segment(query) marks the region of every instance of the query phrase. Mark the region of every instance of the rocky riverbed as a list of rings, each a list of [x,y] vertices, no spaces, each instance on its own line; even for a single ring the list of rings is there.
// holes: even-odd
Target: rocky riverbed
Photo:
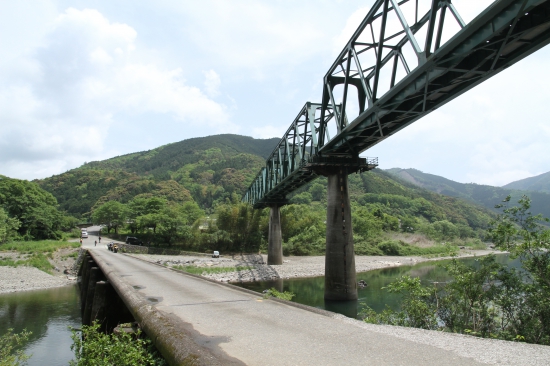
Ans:
[[[79,249],[64,249],[56,251],[49,260],[53,267],[51,275],[36,268],[21,265],[16,267],[6,266],[0,266],[0,294],[7,293],[43,289],[58,287],[75,284],[77,279],[75,271],[74,265]],[[0,252],[0,258],[5,259],[10,259],[16,261],[21,261],[26,259],[27,255],[14,252]]]
[[[181,255],[177,256],[138,254],[132,254],[132,256],[169,267],[180,267],[192,266],[206,269],[201,276],[222,282],[244,282],[307,277],[324,276],[325,256],[285,257],[282,265],[267,265],[267,255],[245,255],[223,256],[219,258],[211,258],[204,256]],[[76,258],[74,254],[80,249],[68,249],[56,252],[50,260],[54,267],[53,274],[49,274],[32,267],[21,266],[15,267],[0,266],[0,294],[12,292],[42,289],[64,286],[76,283],[76,274],[73,269]],[[433,258],[418,257],[370,256],[355,256],[357,273],[376,269],[406,265],[411,265],[426,261],[445,259],[441,257]],[[501,252],[489,250],[463,250],[459,253],[459,257],[478,256]],[[226,267],[230,268],[241,267],[247,268],[237,271],[218,273],[208,273],[208,269],[214,267]],[[0,256],[4,258],[10,257],[24,259],[18,253],[2,252]]]
[[[222,282],[244,282],[307,277],[324,276],[325,256],[289,257],[284,257],[282,265],[267,265],[267,255],[235,255],[227,257],[213,258],[185,255],[177,256],[134,254],[132,256],[169,267],[181,267],[191,266],[205,269],[201,276]],[[407,265],[412,265],[420,262],[445,259],[445,257],[428,258],[414,256],[406,257],[384,256],[355,256],[356,272],[365,272],[370,270]],[[462,250],[457,256],[461,257],[478,256],[502,252],[489,250]],[[247,267],[243,270],[221,273],[209,273],[212,267]]]

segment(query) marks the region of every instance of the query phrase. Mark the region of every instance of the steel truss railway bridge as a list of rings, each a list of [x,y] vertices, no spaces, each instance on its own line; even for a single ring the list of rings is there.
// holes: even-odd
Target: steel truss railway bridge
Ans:
[[[282,264],[281,226],[279,208],[288,202],[287,195],[320,175],[328,177],[325,284],[325,298],[329,300],[357,300],[350,206],[348,191],[347,175],[354,172],[371,170],[379,164],[376,158],[362,158],[359,154],[546,45],[550,42],[550,0],[497,0],[469,23],[465,23],[451,0],[402,0],[377,0],[324,77],[321,103],[306,102],[242,199],[257,208],[271,207],[270,218],[268,264]]]

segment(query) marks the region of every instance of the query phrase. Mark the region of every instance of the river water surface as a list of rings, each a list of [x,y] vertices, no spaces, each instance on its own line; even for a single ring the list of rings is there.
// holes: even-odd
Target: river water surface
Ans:
[[[296,295],[292,301],[322,309],[328,310],[351,317],[356,318],[362,309],[368,306],[379,312],[384,309],[386,305],[395,310],[399,307],[400,295],[389,293],[381,288],[407,274],[413,277],[419,277],[424,285],[448,281],[449,277],[445,269],[440,265],[448,263],[450,260],[424,262],[410,266],[394,267],[357,273],[357,281],[363,280],[368,284],[366,288],[358,289],[358,302],[330,302],[324,300],[324,277],[319,277],[240,283],[233,283],[235,285],[260,292],[273,287],[280,291],[290,291]],[[510,266],[519,267],[519,260],[510,260],[507,254],[500,254],[496,256],[498,262]],[[469,265],[476,265],[477,258],[464,258],[460,260]]]
[[[20,332],[25,329],[32,332],[28,342],[24,349],[26,354],[33,354],[27,364],[31,366],[68,365],[69,361],[75,358],[70,348],[72,343],[70,327],[80,328],[81,322],[79,294],[75,285],[51,289],[30,291],[0,295],[0,335],[5,334],[8,328],[13,328],[15,332]]]

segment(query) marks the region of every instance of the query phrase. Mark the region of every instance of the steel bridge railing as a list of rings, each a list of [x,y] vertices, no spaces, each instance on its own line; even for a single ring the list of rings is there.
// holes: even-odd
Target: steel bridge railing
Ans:
[[[258,207],[273,204],[285,204],[287,194],[317,177],[313,165],[329,158],[355,160],[363,152],[429,113],[546,45],[550,42],[550,0],[497,0],[474,19],[467,26],[450,0],[425,0],[432,4],[427,12],[421,13],[419,0],[377,0],[325,76],[323,82],[323,94],[321,104],[307,102],[242,199]],[[368,170],[369,164],[364,160],[359,170]]]

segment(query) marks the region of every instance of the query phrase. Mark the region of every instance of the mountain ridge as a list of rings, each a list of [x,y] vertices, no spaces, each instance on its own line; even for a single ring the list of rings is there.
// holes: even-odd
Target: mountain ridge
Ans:
[[[491,210],[495,211],[494,207],[498,202],[502,202],[509,194],[512,198],[512,202],[516,202],[523,194],[531,198],[531,207],[534,214],[542,213],[544,217],[550,217],[550,194],[545,192],[523,190],[492,186],[473,183],[459,183],[443,177],[423,172],[419,170],[411,168],[406,169],[398,168],[393,168],[385,170],[397,178],[430,191],[452,197],[461,198],[480,205]]]
[[[506,184],[502,188],[533,191],[541,192],[550,194],[550,172],[548,172],[535,176],[526,178]]]

